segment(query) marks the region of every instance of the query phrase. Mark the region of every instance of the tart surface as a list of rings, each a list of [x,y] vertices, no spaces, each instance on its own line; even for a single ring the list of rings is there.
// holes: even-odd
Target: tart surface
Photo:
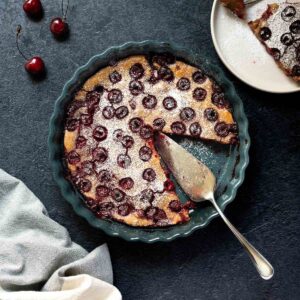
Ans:
[[[189,206],[181,204],[174,190],[174,185],[161,165],[159,157],[153,145],[153,131],[158,130],[172,134],[183,135],[212,140],[226,144],[237,142],[237,129],[228,104],[220,87],[200,70],[166,54],[148,57],[140,55],[128,57],[111,66],[102,69],[85,82],[81,90],[77,92],[67,111],[64,141],[66,165],[69,171],[69,178],[84,196],[87,205],[99,218],[110,218],[134,226],[164,226],[187,222],[189,218]]]
[[[270,4],[266,10],[260,18],[254,21],[249,22],[249,26],[257,37],[265,47],[268,53],[272,56],[279,67],[284,71],[286,75],[299,82],[300,80],[300,3],[288,4],[290,3],[281,3],[279,4]]]

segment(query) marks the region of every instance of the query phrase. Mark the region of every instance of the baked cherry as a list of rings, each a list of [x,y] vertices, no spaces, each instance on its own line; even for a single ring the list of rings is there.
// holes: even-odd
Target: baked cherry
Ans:
[[[193,92],[193,98],[198,101],[204,101],[206,97],[207,93],[207,91],[205,89],[201,88],[196,88]]]
[[[29,59],[26,57],[20,49],[19,46],[19,37],[22,29],[21,25],[18,25],[17,27],[16,38],[16,45],[18,50],[20,54],[25,60],[26,61],[24,65],[26,71],[31,75],[35,77],[40,77],[41,79],[45,73],[45,65],[41,57],[37,56],[35,56]]]
[[[105,170],[101,170],[98,175],[98,178],[99,182],[106,183],[110,182],[112,178],[112,177],[111,173],[107,170],[103,169]]]
[[[117,158],[117,162],[120,167],[125,169],[129,167],[131,163],[131,159],[130,156],[129,156],[125,154],[119,154]]]
[[[92,175],[94,173],[93,164],[93,163],[89,161],[85,161],[81,163],[81,167],[80,168],[79,173],[85,175]]]
[[[70,117],[75,116],[73,115],[77,112],[76,111],[80,109],[80,108],[85,106],[85,102],[84,101],[80,101],[77,100],[73,101],[68,105],[68,106],[66,111],[68,116]]]
[[[269,38],[273,35],[272,34],[271,30],[267,27],[263,27],[260,29],[260,33],[259,33],[262,40],[265,41],[269,39],[271,39]]]
[[[125,106],[121,106],[119,107],[115,110],[115,114],[118,119],[122,119],[126,117],[129,113],[129,111],[127,107]]]
[[[144,97],[142,101],[144,107],[148,109],[154,109],[157,104],[157,98],[154,96],[152,95],[148,95]]]
[[[155,171],[151,168],[148,168],[144,170],[142,176],[144,180],[151,182],[155,180],[156,176],[156,175]]]
[[[154,192],[150,189],[146,189],[141,192],[140,200],[145,203],[150,203],[154,201],[154,196],[155,198]]]
[[[68,118],[66,122],[66,129],[69,131],[74,131],[79,127],[79,123],[78,119],[74,118]]]
[[[226,137],[229,133],[229,128],[228,124],[227,124],[224,122],[219,122],[215,125],[214,129],[217,135],[221,137]]]
[[[292,69],[292,76],[300,76],[300,65],[295,65]]]
[[[106,139],[107,138],[107,134],[108,132],[106,127],[100,125],[96,127],[93,131],[93,137],[95,140],[100,142]]]
[[[177,83],[177,88],[182,91],[187,91],[190,87],[190,83],[189,79],[182,77],[184,78],[179,79],[179,81]]]
[[[134,63],[136,64],[132,65],[129,71],[130,76],[135,79],[137,79],[141,78],[144,74],[144,70],[143,66],[139,63]]]
[[[143,125],[140,129],[139,133],[140,133],[141,138],[146,139],[148,139],[152,137],[153,135],[153,128],[149,125]]]
[[[182,203],[181,205],[180,201],[176,200],[172,200],[169,204],[169,209],[174,212],[179,212],[182,208]]]
[[[68,158],[68,162],[71,164],[76,164],[80,162],[80,155],[74,150],[72,150],[72,151],[68,153],[67,158]]]
[[[134,143],[134,139],[130,136],[129,135],[125,135],[122,139],[122,141],[121,142],[124,147],[128,149],[131,148],[132,148],[132,147]]]
[[[211,108],[206,108],[204,112],[204,115],[207,120],[213,122],[217,120],[218,118],[218,113],[215,109]]]
[[[177,107],[177,103],[176,101],[173,97],[169,96],[169,97],[164,98],[163,103],[164,108],[168,110],[172,110],[176,108]]]
[[[122,77],[120,73],[119,74],[116,70],[114,71],[111,73],[110,73],[109,77],[110,81],[114,84],[122,80]]]
[[[153,219],[158,210],[158,208],[156,207],[150,207],[146,209],[145,214],[148,219]]]
[[[85,192],[89,192],[91,190],[92,186],[91,182],[89,182],[91,181],[85,178],[81,178],[83,179],[79,179],[79,180],[76,184],[80,191]]]
[[[98,105],[100,101],[101,93],[100,93],[96,91],[91,91],[86,94],[86,105],[89,113],[93,114],[98,107]]]
[[[229,107],[229,103],[228,102],[225,98],[225,96],[223,92],[219,93],[220,92],[216,92],[212,94],[212,98],[211,99],[213,104],[217,106],[219,108],[227,108]]]
[[[86,144],[87,141],[85,137],[81,136],[78,136],[76,139],[76,148],[79,149],[83,148]]]
[[[143,124],[143,120],[141,118],[135,117],[137,118],[132,118],[129,122],[129,127],[131,131],[135,133],[139,131]]]
[[[163,220],[167,218],[165,211],[159,208],[158,208],[153,218],[155,222],[157,222]]]
[[[174,79],[174,75],[171,69],[165,66],[163,66],[159,68],[158,73],[158,78],[168,82],[172,81]]]
[[[68,35],[69,31],[69,27],[67,21],[66,23],[66,18],[69,5],[69,0],[67,2],[67,4],[65,12],[64,11],[64,1],[62,0],[62,17],[57,17],[51,20],[50,26],[50,30],[55,37],[61,39],[59,38],[64,38]]]
[[[194,72],[192,76],[194,82],[195,82],[199,84],[201,84],[205,82],[207,78],[207,77],[202,71],[198,70],[199,71]]]
[[[134,96],[138,95],[144,91],[144,86],[142,82],[137,80],[132,80],[129,84],[129,89],[132,95],[134,95]]]
[[[104,202],[102,203],[97,203],[96,207],[95,205],[97,216],[99,216],[101,218],[110,218],[112,213],[112,211],[114,208],[114,204],[111,202]]]
[[[152,155],[152,151],[151,148],[147,147],[148,146],[144,146],[140,148],[139,152],[139,156],[142,161],[148,161],[150,160]]]
[[[153,127],[155,130],[159,130],[159,131],[163,129],[166,124],[165,120],[162,118],[158,118],[154,120],[153,123]]]
[[[86,125],[84,126],[88,126],[92,124],[93,120],[93,119],[92,115],[88,114],[81,114],[80,119],[81,124]]]
[[[117,104],[121,102],[123,98],[123,96],[122,92],[118,89],[112,89],[108,94],[108,100],[113,104]]]
[[[195,137],[197,136],[197,137],[201,135],[202,129],[199,123],[197,122],[195,122],[191,124],[189,128],[190,134]]]
[[[92,150],[92,156],[95,161],[102,163],[107,160],[108,156],[108,152],[105,148],[101,147],[98,147]]]
[[[300,34],[300,20],[297,20],[293,22],[290,26],[290,31],[294,34]]]
[[[111,192],[111,196],[115,201],[120,202],[124,199],[125,195],[125,193],[119,189],[118,188],[114,188]]]
[[[164,183],[164,189],[167,191],[174,191],[175,189],[175,185],[173,181],[169,179],[167,179]]]
[[[287,32],[289,33],[285,33],[281,36],[280,40],[283,45],[288,46],[292,45],[294,40],[294,39],[291,33]]]
[[[113,118],[115,114],[115,110],[113,106],[105,106],[102,111],[102,114],[105,119],[111,119]]]
[[[177,134],[181,134],[185,133],[186,129],[186,127],[183,123],[179,121],[176,121],[171,124],[171,129],[173,133]]]
[[[42,5],[40,0],[25,0],[23,4],[23,9],[26,13],[29,16],[33,18],[38,18],[42,17],[43,12]]]
[[[126,216],[131,212],[133,208],[130,204],[126,203],[119,205],[118,208],[118,214],[122,216]]]
[[[175,63],[175,59],[174,55],[173,55],[169,53],[163,53],[159,54],[156,54],[151,57],[150,56],[150,60],[151,64],[155,63],[161,66],[166,66],[170,64],[174,64]]]
[[[180,116],[181,120],[186,121],[190,121],[194,119],[196,115],[195,111],[191,108],[189,107],[185,107],[185,109],[184,107],[180,113]]]
[[[296,9],[292,6],[288,5],[290,6],[285,7],[281,14],[282,19],[287,22],[288,22],[293,19],[293,18],[296,14]]]
[[[274,60],[279,61],[281,57],[281,53],[279,49],[277,48],[271,48],[270,51],[271,55],[273,56]]]
[[[126,178],[121,178],[123,179],[119,180],[119,183],[120,187],[126,190],[127,190],[131,189],[134,185],[134,182],[132,178],[130,177],[124,177]]]
[[[96,196],[98,196],[100,198],[104,198],[108,196],[110,192],[110,189],[107,187],[103,185],[98,185],[96,188]]]
[[[114,141],[119,142],[121,142],[123,137],[123,135],[124,133],[122,129],[116,129],[113,133],[113,137]]]

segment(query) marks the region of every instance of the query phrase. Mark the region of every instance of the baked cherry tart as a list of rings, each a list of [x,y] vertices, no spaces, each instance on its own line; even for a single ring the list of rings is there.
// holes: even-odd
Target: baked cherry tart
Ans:
[[[171,54],[164,54],[139,55],[131,56],[101,69],[86,81],[67,107],[64,136],[65,160],[69,180],[82,194],[87,207],[99,218],[109,219],[140,227],[162,227],[188,222],[192,202],[182,204],[176,192],[174,183],[169,177],[168,171],[162,166],[159,155],[154,146],[153,139],[155,132],[160,131],[172,135],[186,136],[196,139],[203,139],[225,144],[234,144],[238,142],[237,129],[230,106],[220,86],[202,70],[173,57]]]

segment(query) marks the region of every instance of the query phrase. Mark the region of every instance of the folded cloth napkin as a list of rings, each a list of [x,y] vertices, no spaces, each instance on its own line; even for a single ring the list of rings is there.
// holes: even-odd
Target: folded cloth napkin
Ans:
[[[102,245],[90,253],[77,244],[72,242],[66,229],[54,221],[50,219],[44,206],[34,194],[19,180],[0,169],[0,300],[30,300],[59,299],[98,300],[102,299],[117,300],[122,299],[121,295],[117,288],[112,285],[113,279],[112,270],[109,252],[106,245]]]

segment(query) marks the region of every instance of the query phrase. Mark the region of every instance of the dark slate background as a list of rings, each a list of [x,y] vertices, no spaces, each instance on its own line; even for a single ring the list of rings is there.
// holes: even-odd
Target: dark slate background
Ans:
[[[73,239],[87,249],[91,250],[105,241],[110,247],[116,285],[126,299],[293,299],[300,298],[299,276],[300,272],[299,237],[300,191],[300,93],[288,95],[273,95],[257,91],[241,82],[230,74],[218,59],[211,40],[209,22],[212,2],[208,0],[154,0],[150,1],[132,0],[82,0],[70,1],[69,20],[71,35],[68,41],[56,42],[49,33],[49,19],[60,15],[60,0],[43,2],[45,10],[44,18],[39,22],[30,21],[22,12],[22,1],[18,0],[0,1],[0,167],[24,181],[28,186],[44,203],[53,219],[67,227]],[[126,242],[122,240],[108,237],[100,231],[93,229],[83,220],[75,215],[71,207],[62,197],[52,178],[47,149],[48,123],[56,99],[59,95],[65,82],[71,77],[76,68],[85,63],[91,56],[104,50],[112,45],[118,45],[131,40],[138,41],[150,39],[175,42],[201,54],[222,67],[235,86],[245,105],[245,110],[250,122],[250,134],[252,141],[250,160],[245,182],[239,191],[236,199],[225,211],[232,221],[269,259],[275,267],[275,277],[267,282],[260,279],[245,253],[221,220],[215,220],[206,228],[195,233],[190,237],[169,243],[150,245]],[[21,46],[26,53],[37,54],[43,57],[48,68],[48,77],[42,82],[33,82],[24,71],[22,57],[17,53],[14,33],[18,23],[24,28]]]

